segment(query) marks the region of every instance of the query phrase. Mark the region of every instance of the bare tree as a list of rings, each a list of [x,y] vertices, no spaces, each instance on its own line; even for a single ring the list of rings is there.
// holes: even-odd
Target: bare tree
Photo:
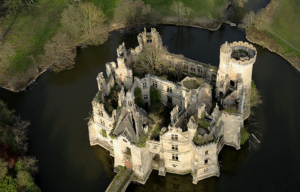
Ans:
[[[73,43],[70,39],[66,34],[58,33],[51,40],[46,43],[44,47],[45,51],[44,55],[41,56],[43,63],[49,66],[51,66],[51,70],[55,71],[53,72],[58,72],[62,70],[72,68],[75,63],[76,51],[76,47],[74,47]]]
[[[180,1],[174,1],[171,5],[171,10],[173,10],[173,11],[177,16],[178,21],[179,23],[182,22],[183,19],[187,19],[192,17],[191,16],[193,12],[194,11],[190,8],[184,5],[184,3]]]
[[[141,0],[134,1],[132,0],[121,0],[115,10],[114,18],[115,22],[124,24],[127,28],[132,29],[137,27],[140,25],[155,24],[159,21],[160,17],[158,13],[155,10],[151,9],[151,5],[147,5]]]
[[[16,111],[8,109],[8,107],[5,102],[4,103],[1,99],[0,101],[0,121],[1,121],[6,124],[11,125],[12,125],[15,120],[16,117],[14,113]]]
[[[71,40],[76,44],[80,44],[82,40],[81,39],[81,38],[84,33],[83,28],[84,30],[84,19],[83,21],[84,16],[82,12],[80,11],[78,7],[71,5],[69,5],[69,7],[64,9],[62,15],[61,22],[63,27],[63,31],[67,33],[68,37],[69,35]]]
[[[250,98],[250,105],[251,109],[253,107],[258,107],[261,103],[262,105],[262,101],[261,96],[255,85],[253,86],[252,86]]]
[[[257,30],[261,29],[263,26],[266,13],[264,10],[265,9],[260,9],[256,14],[255,19],[255,23]]]
[[[12,130],[14,137],[17,149],[21,155],[26,153],[28,149],[28,145],[27,141],[28,139],[27,135],[28,127],[30,124],[30,122],[28,121],[21,120],[21,118],[19,117],[17,117],[13,127]]]
[[[233,0],[234,4],[239,7],[243,7],[245,3],[249,2],[247,1],[249,0]]]
[[[38,168],[37,164],[38,160],[37,161],[36,157],[29,156],[25,156],[20,159],[21,163],[21,168],[26,170],[30,172],[32,174],[33,174],[37,173],[39,169]]]
[[[256,17],[255,13],[252,11],[251,11],[245,15],[242,21],[245,25],[245,26],[249,28],[250,27],[252,26]]]
[[[87,2],[85,3],[81,3],[77,6],[71,5],[63,11],[62,16],[61,22],[63,27],[63,30],[70,36],[72,41],[77,45],[82,44],[93,44],[98,45],[103,43],[107,40],[108,36],[108,32],[104,24],[106,20],[105,15],[101,9],[97,7],[91,2]]]
[[[106,19],[105,15],[102,10],[97,7],[91,2],[86,2],[88,3],[81,3],[79,4],[79,8],[83,14],[84,25],[84,33],[85,41],[90,41],[87,43],[92,44],[100,44],[104,43],[107,39],[108,37],[108,33],[105,26],[104,25],[104,21],[105,23]]]
[[[167,51],[165,47],[158,48],[155,46],[148,46],[147,48],[146,46],[140,54],[138,60],[138,65],[135,66],[142,68],[141,69],[144,71],[146,71],[156,75],[161,75],[161,74],[165,69],[167,65],[167,62],[165,58],[165,53],[166,55]]]
[[[25,5],[23,1],[21,0],[4,0],[3,5],[4,8],[8,9],[8,11],[9,11],[13,14],[14,14]]]

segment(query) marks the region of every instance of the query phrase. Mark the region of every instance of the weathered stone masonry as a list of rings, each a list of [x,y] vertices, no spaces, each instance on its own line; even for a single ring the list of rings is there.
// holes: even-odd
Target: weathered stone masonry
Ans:
[[[106,71],[108,78],[105,79],[102,72],[97,77],[99,91],[93,100],[93,114],[88,124],[90,145],[100,145],[109,151],[114,158],[114,167],[125,166],[133,170],[133,180],[144,184],[153,169],[158,170],[160,176],[165,176],[166,172],[180,174],[192,174],[193,178],[192,182],[196,184],[200,180],[213,176],[220,176],[220,171],[218,155],[224,145],[228,145],[240,150],[240,130],[245,119],[249,116],[250,110],[249,106],[253,65],[256,59],[257,52],[253,46],[247,43],[241,42],[226,43],[221,46],[220,53],[220,64],[218,69],[215,67],[171,54],[167,54],[166,58],[173,67],[184,67],[183,73],[190,75],[177,84],[149,74],[142,78],[132,76],[131,64],[146,46],[155,46],[159,49],[162,45],[161,37],[155,29],[151,29],[151,33],[146,31],[138,35],[139,46],[131,50],[126,50],[124,42],[117,50],[117,63],[111,62],[106,64]],[[160,127],[159,140],[146,139],[145,146],[138,146],[144,137],[151,133],[152,127],[149,127],[150,118],[145,110],[135,104],[134,99],[134,91],[137,86],[142,90],[142,97],[145,104],[150,106],[150,86],[160,91],[162,104],[174,107],[170,114],[171,123],[166,127]],[[113,110],[112,114],[108,114],[105,110],[103,101],[105,95],[109,95],[111,88],[116,84],[122,87],[118,95],[118,108]],[[218,104],[212,104],[212,86],[215,82],[216,88],[216,96],[222,108],[232,110],[220,110]],[[126,94],[124,87],[128,90]],[[205,127],[202,122],[207,123]]]

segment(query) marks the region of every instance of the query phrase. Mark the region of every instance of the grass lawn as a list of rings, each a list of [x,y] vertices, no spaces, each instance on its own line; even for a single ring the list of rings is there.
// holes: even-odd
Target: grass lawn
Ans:
[[[25,8],[24,10],[20,11],[5,38],[5,42],[9,42],[13,44],[16,48],[16,54],[12,61],[13,65],[12,65],[7,69],[8,74],[21,74],[25,72],[29,69],[33,67],[33,63],[29,56],[32,55],[35,57],[43,53],[43,48],[45,43],[53,37],[56,33],[60,26],[61,13],[66,6],[65,1],[55,0],[50,1],[46,0],[40,0],[36,6],[29,8]],[[10,25],[10,22],[15,18],[13,18],[5,23],[5,29]]]
[[[295,47],[300,50],[300,38],[299,31],[300,21],[299,0],[282,0],[282,1],[278,7],[276,13],[274,14],[273,21],[270,27],[276,34]],[[292,51],[288,48],[286,48],[287,51]],[[279,44],[283,43],[286,44],[283,42],[278,42]]]

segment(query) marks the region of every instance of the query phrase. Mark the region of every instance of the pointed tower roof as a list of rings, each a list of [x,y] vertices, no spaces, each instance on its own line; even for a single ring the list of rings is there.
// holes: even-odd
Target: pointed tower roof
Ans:
[[[226,52],[231,52],[232,49],[227,41],[221,46],[221,51]]]

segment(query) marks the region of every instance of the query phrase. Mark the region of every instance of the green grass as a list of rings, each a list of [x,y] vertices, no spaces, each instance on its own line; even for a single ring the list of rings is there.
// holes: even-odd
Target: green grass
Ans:
[[[220,16],[220,11],[218,10],[222,9],[223,5],[227,3],[229,1],[225,0],[203,0],[199,1],[191,0],[181,0],[185,5],[193,9],[197,17],[207,16],[210,14],[213,18],[218,19]],[[150,4],[152,8],[154,8],[160,12],[163,16],[173,16],[174,14],[170,9],[170,5],[176,0],[144,0],[145,3]]]
[[[119,0],[85,0],[81,2],[92,2],[97,6],[101,8],[108,19],[109,20],[113,18],[115,9],[119,2]]]
[[[280,48],[280,53],[284,55],[287,54],[293,54],[299,58],[300,58],[300,52],[299,52],[292,47],[287,44],[276,36],[271,33],[268,33],[272,38],[276,40],[276,41],[279,45],[281,49]],[[295,45],[293,44],[292,44],[293,46]]]
[[[241,130],[240,134],[241,132],[241,138],[240,145],[246,144],[244,143],[249,139],[250,135],[250,134],[247,129],[248,128],[242,127]]]
[[[299,33],[300,17],[299,4],[299,0],[283,0],[277,8],[277,12],[275,13],[273,17],[273,21],[270,27],[274,32],[286,41],[298,49],[300,49],[300,38]]]
[[[16,55],[12,59],[13,66],[12,64],[7,71],[10,74],[21,74],[34,67],[32,60],[28,57],[32,55],[36,57],[44,52],[43,48],[47,41],[51,39],[57,32],[60,27],[60,22],[61,14],[63,10],[67,5],[64,1],[58,0],[39,0],[36,6],[32,7],[28,7],[20,11],[15,20],[8,33],[5,38],[5,41],[13,44],[16,48]],[[13,19],[12,17],[11,19],[4,23],[4,27],[8,28]]]

